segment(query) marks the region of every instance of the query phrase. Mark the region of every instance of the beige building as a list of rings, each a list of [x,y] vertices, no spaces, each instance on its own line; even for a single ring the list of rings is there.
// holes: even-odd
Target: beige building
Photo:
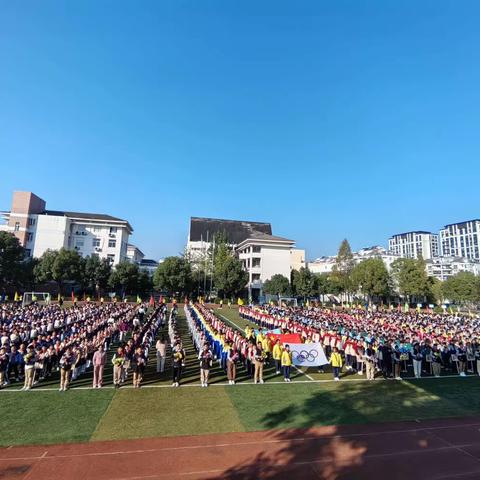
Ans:
[[[31,192],[15,191],[13,195],[11,209],[0,213],[5,223],[0,226],[0,230],[13,233],[19,240],[29,257],[40,257],[46,250],[57,250],[64,248],[77,251],[83,257],[95,255],[101,258],[106,258],[111,264],[116,264],[127,258],[127,247],[129,237],[133,230],[128,221],[110,215],[52,210],[46,209],[46,202]]]
[[[290,251],[290,270],[295,270],[299,271],[301,268],[305,268],[306,267],[305,256],[305,250],[303,249],[298,249],[292,248]]]

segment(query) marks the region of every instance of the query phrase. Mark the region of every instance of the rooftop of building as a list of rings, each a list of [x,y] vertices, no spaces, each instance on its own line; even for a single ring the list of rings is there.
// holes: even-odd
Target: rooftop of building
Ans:
[[[255,233],[260,233],[272,235],[271,223],[235,220],[195,217],[191,217],[190,226],[189,241],[207,241],[211,241],[216,234],[225,234],[229,243],[234,244],[238,244]]]
[[[408,231],[410,232],[405,232],[392,235],[389,239],[393,239],[395,237],[404,236],[412,234],[420,234],[433,235],[437,235],[436,233],[427,231]]]
[[[476,222],[480,222],[480,219],[473,219],[464,221],[460,222],[457,222],[445,225],[444,228],[447,228],[451,226],[462,226],[468,224],[466,223]]]
[[[159,262],[153,259],[142,259],[140,262],[140,266],[158,266]]]
[[[245,244],[251,241],[254,241],[275,242],[293,244],[296,242],[293,240],[278,236],[271,235],[257,232],[254,232],[239,244]]]

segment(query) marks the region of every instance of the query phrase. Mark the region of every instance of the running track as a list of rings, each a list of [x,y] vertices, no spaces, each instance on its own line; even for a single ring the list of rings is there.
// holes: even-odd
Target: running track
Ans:
[[[270,479],[323,479],[327,480],[346,479],[410,479],[480,479],[480,417],[399,423],[323,427],[305,430],[279,430],[259,432],[178,437],[42,446],[0,448],[0,479],[25,480],[80,479],[123,480],[186,479],[245,479],[249,480]]]

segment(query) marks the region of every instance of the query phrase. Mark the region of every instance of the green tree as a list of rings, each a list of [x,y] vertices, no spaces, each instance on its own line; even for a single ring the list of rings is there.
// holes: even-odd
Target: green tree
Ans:
[[[265,281],[263,285],[263,289],[264,293],[272,295],[279,295],[277,296],[286,295],[291,295],[291,290],[290,283],[288,278],[280,274],[274,274],[270,279]]]
[[[37,282],[42,283],[46,282],[53,281],[53,266],[58,255],[58,250],[46,250],[43,254],[38,260],[37,264],[34,268],[34,272],[35,278]]]
[[[22,275],[22,263],[25,257],[25,250],[20,244],[19,240],[12,234],[8,232],[0,231],[0,288],[5,289],[17,285]]]
[[[100,259],[97,255],[93,255],[86,258],[84,267],[85,271],[84,275],[85,283],[89,289],[91,291],[98,295],[107,289],[109,280],[112,270],[111,263],[105,258]]]
[[[332,271],[332,275],[337,283],[342,293],[351,294],[352,286],[350,277],[355,265],[353,256],[350,245],[347,239],[344,239],[341,244],[338,251],[335,264]]]
[[[480,301],[480,283],[478,278],[473,273],[467,272],[459,272],[457,275],[450,277],[443,282],[442,288],[442,292],[445,298],[453,302],[461,304],[477,302]]]
[[[61,293],[64,283],[68,281],[73,282],[79,282],[83,283],[84,266],[82,257],[75,251],[69,250],[63,248],[57,251],[47,250],[42,256],[34,269],[35,278],[39,282],[44,282],[53,281],[57,283],[59,293]]]
[[[417,259],[403,258],[399,258],[392,263],[392,276],[396,287],[399,293],[407,298],[407,302],[411,302],[412,297],[419,299],[423,297],[429,297],[431,294],[431,283],[425,269],[425,261],[421,258]]]
[[[331,294],[333,295],[337,295],[341,293],[341,289],[337,281],[337,278],[328,273],[315,274],[315,280],[316,290],[319,296]]]
[[[155,272],[153,278],[154,289],[165,291],[170,294],[189,294],[192,287],[192,272],[190,264],[187,259],[182,257],[172,256],[164,259],[163,263],[160,263]]]
[[[214,260],[214,269],[213,276],[215,289],[216,289],[219,296],[230,298],[236,295],[245,288],[248,281],[248,273],[244,271],[240,260],[236,258],[225,244],[220,245],[216,256]]]
[[[108,282],[109,286],[115,290],[120,289],[122,296],[129,294],[137,294],[139,271],[138,265],[127,261],[123,261],[118,263],[111,273]]]
[[[316,295],[317,292],[316,277],[312,272],[304,267],[302,267],[299,271],[295,271],[293,278],[293,283],[295,294],[304,298]]]
[[[144,296],[149,293],[150,293],[153,287],[153,282],[151,276],[145,271],[140,271],[138,277],[138,283],[137,290],[139,295]]]
[[[429,277],[429,288],[430,294],[428,300],[431,303],[435,303],[438,305],[442,303],[444,299],[443,288],[443,282],[438,279],[434,277]]]
[[[389,293],[389,285],[390,281],[389,274],[385,265],[381,258],[372,258],[364,260],[355,266],[351,273],[351,284],[354,289],[361,292],[371,301],[373,297],[386,297]]]

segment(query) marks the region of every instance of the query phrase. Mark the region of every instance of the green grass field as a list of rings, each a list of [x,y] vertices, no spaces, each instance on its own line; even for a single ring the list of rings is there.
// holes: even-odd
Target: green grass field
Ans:
[[[101,390],[86,389],[91,383],[91,375],[85,375],[73,383],[70,392],[57,392],[57,378],[42,382],[30,392],[18,392],[15,385],[0,392],[0,444],[4,446],[28,444],[76,442],[147,437],[261,430],[265,429],[439,418],[480,414],[480,381],[478,377],[388,381],[367,382],[357,375],[345,376],[339,383],[311,381],[332,379],[330,373],[321,374],[315,371],[295,372],[292,384],[284,384],[271,368],[266,370],[265,385],[254,385],[239,368],[239,383],[234,386],[225,385],[226,377],[218,365],[212,370],[211,385],[208,389],[197,387],[199,380],[198,364],[182,312],[179,321],[188,357],[182,388],[171,388],[170,369],[162,377],[156,374],[153,354],[147,368],[144,388],[137,390],[123,387],[118,391],[107,387]],[[238,315],[237,310],[225,308],[217,312],[242,329],[246,324]],[[111,372],[107,370],[106,381],[111,382]]]

